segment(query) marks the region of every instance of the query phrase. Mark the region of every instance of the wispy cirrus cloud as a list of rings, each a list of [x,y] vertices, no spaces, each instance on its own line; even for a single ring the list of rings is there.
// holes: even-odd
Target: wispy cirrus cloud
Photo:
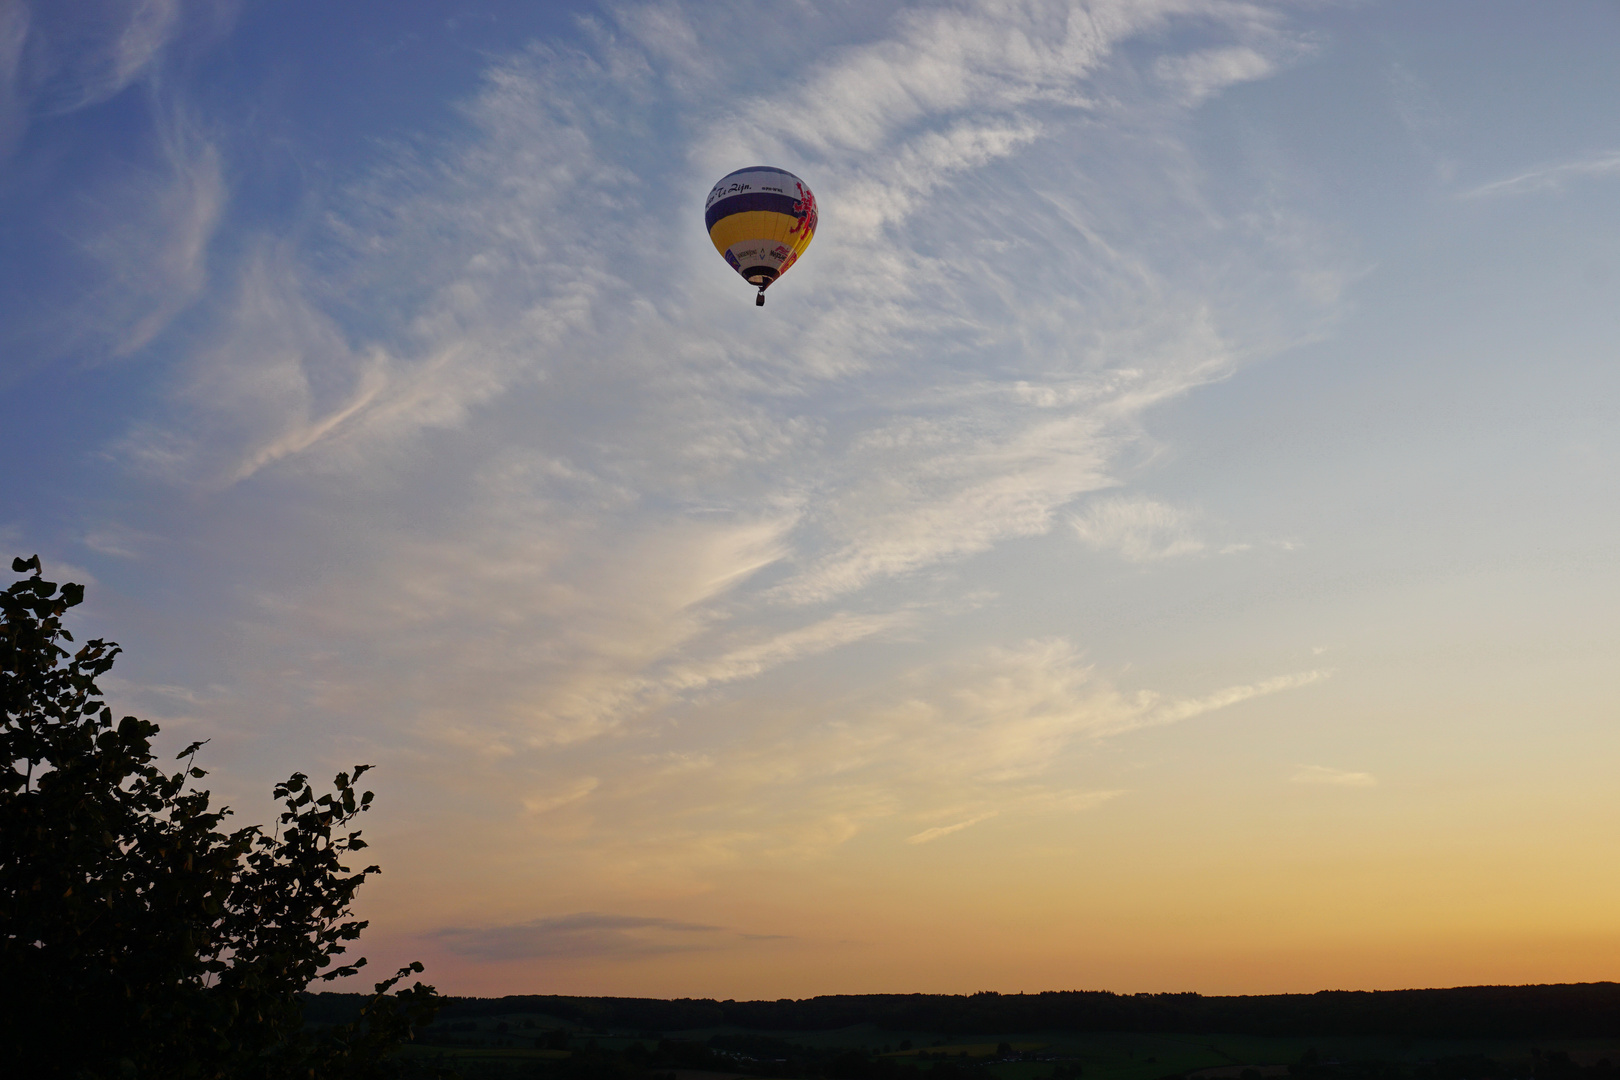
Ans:
[[[189,118],[175,114],[163,119],[162,154],[150,169],[129,176],[108,196],[109,212],[83,240],[84,249],[103,269],[103,291],[118,298],[102,311],[115,317],[104,332],[112,355],[123,356],[145,347],[178,315],[201,297],[208,282],[208,251],[228,199],[220,152]]]
[[[1154,73],[1160,78],[1176,86],[1187,104],[1196,104],[1230,86],[1267,77],[1279,69],[1277,61],[1251,46],[1236,46],[1200,51],[1186,55],[1161,57],[1154,63]]]
[[[1586,178],[1620,177],[1620,152],[1610,151],[1583,158],[1540,166],[1515,175],[1487,183],[1462,192],[1460,197],[1470,199],[1499,197],[1560,190],[1572,182]]]
[[[586,797],[598,788],[600,784],[599,778],[593,776],[577,777],[559,790],[534,793],[522,798],[522,804],[525,810],[532,814],[542,814],[568,805]]]
[[[10,149],[27,125],[27,103],[24,90],[22,64],[24,47],[28,37],[30,18],[28,6],[14,3],[0,6],[0,162],[9,156]]]
[[[1013,836],[1052,816],[1087,812],[1123,794],[1122,789],[1076,783],[1100,745],[1142,728],[1186,722],[1251,700],[1308,686],[1324,677],[1320,671],[1283,675],[1187,698],[1124,688],[1095,672],[1070,641],[1047,639],[983,651],[974,658],[910,670],[898,686],[872,687],[860,696],[844,695],[833,716],[820,716],[816,705],[774,704],[772,722],[732,728],[722,713],[708,718],[684,713],[682,744],[703,747],[703,754],[616,763],[614,778],[592,792],[588,820],[577,818],[578,841],[619,868],[642,867],[654,877],[755,860],[826,858],[860,835],[890,836],[913,847],[956,835],[994,818]],[[633,838],[617,836],[613,822],[643,821]]]
[[[1115,551],[1128,560],[1142,562],[1199,554],[1208,546],[1191,529],[1191,515],[1161,502],[1144,497],[1115,496],[1090,499],[1083,511],[1070,517],[1069,522],[1077,537],[1086,544],[1098,549]]]
[[[38,120],[67,115],[97,106],[158,75],[168,52],[182,44],[204,44],[218,39],[232,24],[238,5],[236,0],[78,0],[70,5],[28,0],[9,0],[0,6],[0,162],[5,160],[29,125]]]
[[[233,0],[89,0],[79,5],[41,4],[15,0],[0,7],[0,163],[32,129],[35,159],[72,158],[72,167],[59,160],[8,194],[19,197],[41,181],[61,191],[49,213],[18,228],[11,242],[35,271],[8,289],[0,315],[0,332],[12,370],[69,356],[93,361],[126,357],[145,348],[207,292],[210,281],[208,254],[229,203],[226,167],[215,128],[189,97],[183,81],[164,74],[215,43],[233,19]],[[115,108],[126,109],[119,138],[81,138]],[[113,99],[138,93],[136,100],[115,106]]]
[[[682,690],[690,690],[751,677],[780,664],[818,654],[913,624],[917,620],[914,612],[899,611],[879,614],[840,613],[829,618],[742,646],[706,661],[678,664],[665,676],[669,686]]]
[[[11,0],[0,7],[0,160],[35,115],[67,114],[101,103],[125,90],[154,67],[167,47],[183,28],[182,0],[89,0],[69,7],[25,0]]]
[[[1122,790],[1038,790],[1019,795],[1005,802],[1000,808],[986,811],[946,825],[926,829],[905,838],[908,844],[925,844],[960,832],[1005,813],[1027,815],[1062,813],[1075,813],[1093,808],[1124,794]]]
[[[1078,737],[1098,738],[1116,736],[1135,729],[1182,722],[1259,697],[1307,686],[1329,677],[1329,672],[1315,670],[1293,673],[1223,688],[1195,697],[1173,697],[1146,689],[1126,694],[1107,681],[1097,678],[1071,641],[1055,638],[1028,642],[1016,648],[991,650],[979,672],[951,694],[955,704],[945,715],[959,717],[952,752],[961,765],[986,778],[1015,779],[1039,773],[1049,766],[1056,752]]]
[[[997,815],[995,811],[990,811],[949,825],[930,828],[912,835],[906,838],[907,844],[924,844],[961,831]]]
[[[1306,785],[1354,788],[1368,788],[1378,786],[1378,779],[1371,773],[1343,770],[1316,765],[1302,765],[1288,780],[1292,783]]]

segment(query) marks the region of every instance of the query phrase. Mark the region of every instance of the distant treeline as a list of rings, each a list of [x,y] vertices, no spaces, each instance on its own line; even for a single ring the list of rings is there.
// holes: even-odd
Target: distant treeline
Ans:
[[[1277,1036],[1368,1036],[1478,1038],[1620,1037],[1620,983],[1600,983],[1383,991],[1324,991],[1312,994],[1219,997],[1187,993],[1121,995],[1104,991],[1061,991],[1007,995],[991,992],[962,995],[834,995],[797,1000],[755,1001],[549,996],[531,995],[496,998],[446,998],[441,1017],[544,1013],[584,1028],[625,1032],[668,1032],[727,1026],[763,1031],[817,1031],[870,1023],[883,1030],[959,1034],[1047,1030],[1214,1033]],[[314,1023],[341,1022],[360,1006],[360,995],[309,995],[306,1016]]]

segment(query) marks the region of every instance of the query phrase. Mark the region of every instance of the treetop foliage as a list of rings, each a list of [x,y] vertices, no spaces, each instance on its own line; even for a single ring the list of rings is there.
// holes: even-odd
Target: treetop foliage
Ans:
[[[13,561],[14,573],[32,573],[0,593],[0,1042],[16,1050],[27,1075],[151,1077],[365,1077],[386,1075],[388,1052],[437,1010],[436,992],[420,983],[395,994],[387,991],[423,966],[416,962],[381,983],[353,1021],[315,1034],[305,1029],[300,994],[311,982],[355,975],[367,961],[333,964],[367,925],[351,917],[355,893],[377,866],[351,871],[349,857],[367,846],[353,822],[374,800],[355,786],[369,765],[336,774],[333,791],[319,793],[300,772],[273,789],[284,808],[273,832],[253,825],[223,832],[230,807],[213,808],[196,760],[202,741],[180,750],[176,771],[165,771],[152,747],[158,726],[129,715],[115,721],[96,684],[121,651],[116,644],[93,638],[70,653],[64,615],[84,600],[83,586],[46,581],[37,556]]]

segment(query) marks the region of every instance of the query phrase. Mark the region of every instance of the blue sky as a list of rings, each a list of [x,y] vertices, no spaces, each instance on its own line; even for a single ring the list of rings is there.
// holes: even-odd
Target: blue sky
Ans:
[[[374,963],[421,956],[449,991],[755,995],[994,988],[1246,991],[1612,978],[1616,638],[1615,347],[1620,335],[1620,6],[1606,0],[1244,4],[1227,0],[357,4],[0,0],[0,524],[8,545],[92,586],[81,629],[125,643],[112,693],[177,742],[207,737],[215,787],[248,818],[269,814],[268,785],[289,772],[378,764],[372,831],[386,873],[366,898]],[[822,212],[815,244],[760,309],[703,234],[702,198],[717,177],[753,163],[787,167],[814,187]]]

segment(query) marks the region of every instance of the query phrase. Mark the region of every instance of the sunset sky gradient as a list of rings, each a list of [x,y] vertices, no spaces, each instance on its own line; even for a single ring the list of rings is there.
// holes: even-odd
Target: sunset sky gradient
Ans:
[[[363,893],[374,971],[420,957],[442,991],[775,998],[837,992],[1087,989],[1254,992],[1620,978],[1620,423],[1620,4],[1610,0],[1093,0],[628,0],[624,1],[0,0],[0,540],[90,590],[75,629],[126,646],[107,689],[116,707],[162,724],[166,747],[206,738],[210,786],[248,822],[268,819],[276,779],[372,762],[378,801],[365,826],[384,874]],[[814,244],[761,308],[707,241],[701,200],[718,176],[755,163],[788,168],[815,188],[822,216]]]

